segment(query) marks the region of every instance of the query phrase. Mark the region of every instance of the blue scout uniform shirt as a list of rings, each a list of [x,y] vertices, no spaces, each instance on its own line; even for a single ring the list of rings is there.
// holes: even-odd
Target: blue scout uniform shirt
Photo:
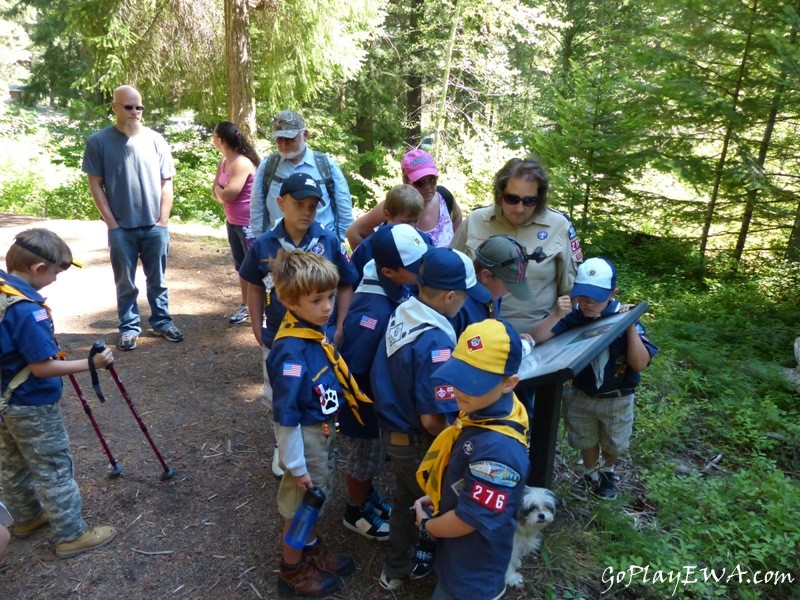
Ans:
[[[351,260],[359,275],[359,278],[363,278],[363,273],[365,265],[373,259],[372,248],[371,235],[363,240],[352,253]],[[430,236],[426,233],[416,229],[416,231],[428,246],[432,246],[432,242]],[[384,223],[375,230],[385,227],[392,227],[396,224],[390,224]]]
[[[36,302],[20,301],[8,307],[0,325],[0,365],[2,369],[2,391],[4,392],[15,375],[27,365],[57,356],[58,348],[54,336],[54,326],[45,308]],[[14,392],[8,404],[32,406],[52,404],[60,400],[62,390],[62,381],[60,377],[40,378],[32,375]],[[24,280],[0,271],[9,284],[37,302],[45,302],[44,298]]]
[[[437,538],[434,565],[439,582],[448,596],[452,598],[482,600],[498,596],[505,586],[504,579],[507,566],[511,556],[515,526],[514,516],[522,496],[530,464],[526,447],[518,441],[498,432],[476,427],[466,427],[454,443],[442,482],[441,515],[453,509],[461,520],[475,528],[474,532],[459,538]],[[513,394],[505,394],[496,403],[473,414],[477,417],[505,416],[511,413]]]
[[[501,299],[493,300],[488,303],[481,303],[468,295],[467,298],[459,312],[451,320],[457,339],[465,329],[471,324],[483,321],[490,318],[499,319]]]
[[[291,250],[296,248],[322,255],[335,264],[339,272],[340,280],[339,285],[351,285],[357,280],[357,274],[343,246],[333,233],[324,229],[316,222],[312,223],[299,245],[295,246],[286,232],[282,219],[274,229],[258,237],[244,259],[238,274],[245,280],[256,285],[263,285],[267,288],[265,302],[266,327],[262,329],[262,339],[267,348],[271,346],[286,310],[277,297],[269,270],[269,260],[275,258],[281,247]],[[335,328],[336,318],[335,309],[328,324],[328,328]],[[334,333],[329,330],[329,340]]]
[[[601,393],[631,388],[635,388],[641,380],[641,374],[629,367],[626,361],[628,345],[626,334],[624,331],[620,336],[611,343],[607,350],[607,354],[603,353],[581,372],[577,374],[573,381],[574,386],[590,396]],[[555,324],[551,331],[556,335],[577,327],[597,320],[585,317],[581,311],[577,308]],[[658,352],[658,348],[649,340],[641,323],[637,320],[634,325],[651,358]],[[600,318],[619,313],[620,303],[614,298],[602,312]],[[594,365],[599,363],[598,369],[602,371],[602,385],[597,385],[597,376]]]
[[[282,337],[274,343],[266,362],[269,379],[272,385],[274,402],[273,409],[273,419],[279,426],[294,427],[298,425],[312,425],[332,419],[337,411],[343,404],[347,404],[342,387],[333,371],[322,347],[318,341],[292,337]],[[304,322],[308,328],[320,329]]]
[[[453,418],[459,410],[452,392],[445,392],[450,386],[437,386],[432,378],[433,371],[449,358],[455,346],[455,334],[446,318],[412,296],[398,307],[387,328],[385,340],[376,353],[370,374],[371,388],[382,392],[373,398],[380,428],[386,431],[413,434],[427,433],[418,415],[425,414],[446,414]]]
[[[364,268],[364,278],[355,293],[344,323],[344,336],[339,350],[361,390],[374,401],[374,395],[370,383],[370,370],[381,343],[384,339],[389,320],[399,303],[410,295],[408,286],[397,286],[388,280],[378,279],[374,261],[370,261]],[[364,427],[356,421],[348,405],[340,411],[339,422],[341,430],[344,434],[352,437],[377,438],[379,434],[377,419],[372,404],[359,404],[359,413],[364,422]]]

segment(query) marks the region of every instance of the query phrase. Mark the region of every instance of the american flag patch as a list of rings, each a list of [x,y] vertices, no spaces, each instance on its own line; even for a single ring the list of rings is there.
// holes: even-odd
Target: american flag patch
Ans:
[[[431,350],[431,357],[432,363],[439,363],[446,362],[450,358],[451,354],[451,350],[448,348],[442,348],[442,349]]]
[[[287,362],[283,364],[283,376],[294,377],[301,377],[302,368],[300,364],[296,363],[289,363]]]
[[[48,319],[48,314],[46,309],[42,309],[33,313],[33,317],[37,323],[38,322]]]
[[[359,325],[363,327],[367,328],[374,331],[377,325],[377,320],[367,315],[362,315]]]

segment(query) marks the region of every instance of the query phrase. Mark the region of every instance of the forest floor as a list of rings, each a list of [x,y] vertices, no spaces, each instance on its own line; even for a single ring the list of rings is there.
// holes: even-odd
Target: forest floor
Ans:
[[[114,525],[120,532],[108,547],[67,560],[57,560],[48,528],[25,540],[13,540],[5,564],[0,565],[0,597],[6,600],[42,598],[48,599],[275,598],[282,520],[275,505],[278,483],[269,470],[274,439],[267,411],[260,402],[262,383],[260,355],[248,324],[231,326],[227,319],[239,304],[238,288],[227,244],[220,232],[174,225],[167,274],[171,313],[186,339],[177,345],[144,332],[133,352],[116,351],[116,311],[113,278],[108,260],[106,229],[100,222],[42,220],[14,215],[0,215],[0,247],[4,252],[18,231],[34,226],[49,227],[64,238],[85,267],[68,269],[44,293],[53,312],[59,344],[73,357],[85,357],[94,341],[104,338],[115,351],[116,369],[141,417],[175,475],[170,481],[161,481],[162,468],[110,376],[101,372],[101,384],[108,401],[100,405],[86,373],[76,377],[115,459],[124,466],[124,473],[116,479],[107,477],[109,463],[73,389],[65,377],[62,403],[75,459],[75,475],[82,493],[84,518],[91,525]],[[394,593],[383,591],[378,584],[384,547],[345,529],[341,523],[344,501],[343,460],[339,460],[334,495],[320,526],[334,547],[354,555],[357,566],[333,599],[410,599],[429,597],[435,584],[435,576],[408,584]],[[377,484],[385,491],[391,490],[390,476],[382,475]],[[149,313],[143,291],[139,304],[144,323]],[[526,596],[514,590],[505,597],[516,599]],[[345,440],[340,436],[340,456],[345,455]],[[145,290],[140,268],[136,285]],[[535,569],[529,558],[524,573]]]

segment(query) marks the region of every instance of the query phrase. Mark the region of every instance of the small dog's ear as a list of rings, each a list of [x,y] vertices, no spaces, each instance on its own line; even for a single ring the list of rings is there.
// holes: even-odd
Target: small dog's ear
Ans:
[[[550,491],[550,494],[552,498],[557,509],[561,509],[564,505],[564,500],[554,492]]]

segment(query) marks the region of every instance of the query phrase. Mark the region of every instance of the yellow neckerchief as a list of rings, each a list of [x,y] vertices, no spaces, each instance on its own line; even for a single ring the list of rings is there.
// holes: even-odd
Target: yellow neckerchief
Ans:
[[[275,341],[284,337],[293,337],[311,340],[320,342],[333,371],[343,388],[346,399],[355,417],[360,424],[364,425],[358,410],[358,402],[372,403],[371,399],[362,392],[354,378],[353,378],[347,365],[335,348],[326,338],[322,332],[308,327],[301,323],[291,311],[287,311],[275,337]]]
[[[516,440],[527,447],[528,443],[527,435],[529,422],[527,412],[524,405],[513,395],[513,407],[510,414],[504,417],[487,417],[474,419],[462,411],[454,423],[439,434],[429,448],[416,473],[417,480],[424,493],[430,497],[433,505],[433,515],[438,514],[441,497],[441,482],[454,444],[464,428],[469,427],[478,427],[492,430]]]

